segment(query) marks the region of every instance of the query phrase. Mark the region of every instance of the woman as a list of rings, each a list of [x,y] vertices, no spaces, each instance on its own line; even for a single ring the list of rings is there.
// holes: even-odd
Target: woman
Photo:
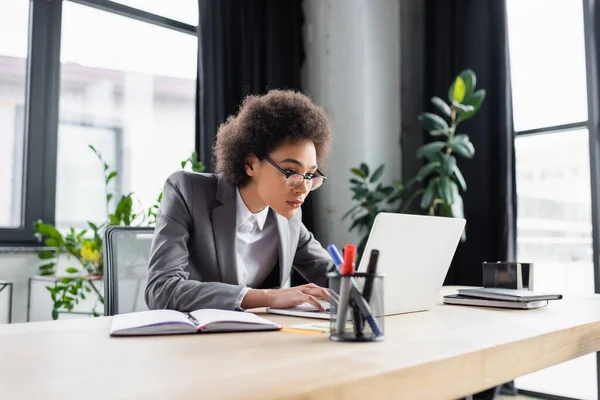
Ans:
[[[319,188],[327,178],[318,169],[328,154],[332,139],[331,127],[325,112],[300,93],[274,90],[263,96],[248,96],[236,116],[232,116],[219,128],[215,149],[217,174],[200,174],[181,171],[172,174],[165,183],[151,250],[148,281],[145,293],[146,302],[151,309],[164,308],[188,311],[204,308],[239,310],[260,307],[286,308],[308,302],[323,311],[319,299],[328,300],[326,273],[333,264],[329,256],[302,223],[300,207],[310,191]],[[312,284],[282,289],[293,267]]]

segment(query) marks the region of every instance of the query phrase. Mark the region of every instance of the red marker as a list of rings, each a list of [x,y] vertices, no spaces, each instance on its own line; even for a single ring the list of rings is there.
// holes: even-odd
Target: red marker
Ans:
[[[344,261],[339,272],[343,275],[352,275],[355,271],[355,264],[356,246],[351,244],[347,244],[344,248]]]

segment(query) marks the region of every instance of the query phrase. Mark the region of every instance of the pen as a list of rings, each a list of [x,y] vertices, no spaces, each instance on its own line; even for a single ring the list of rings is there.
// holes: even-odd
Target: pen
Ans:
[[[369,324],[373,333],[377,336],[381,336],[382,332],[378,324],[373,315],[368,303],[360,292],[358,288],[354,279],[352,277],[351,282],[351,287],[350,294],[353,299],[358,306],[364,318]],[[327,250],[334,261],[339,271],[343,262],[340,254],[335,245],[332,244],[327,247]]]
[[[339,272],[342,264],[343,264],[344,260],[336,246],[334,244],[330,244],[327,248],[327,250],[329,254],[333,261],[337,271]]]
[[[350,294],[351,278],[350,276],[353,271],[353,264],[356,251],[356,246],[349,244],[347,244],[344,249],[344,261],[340,270],[341,276],[339,305],[338,308],[336,330],[340,336],[344,336],[346,321],[346,317]]]
[[[363,292],[363,296],[369,304],[372,293],[372,290],[374,278],[374,274],[376,273],[379,255],[379,251],[374,248],[371,252],[369,261],[368,266],[366,271],[368,275],[366,279],[364,288]]]

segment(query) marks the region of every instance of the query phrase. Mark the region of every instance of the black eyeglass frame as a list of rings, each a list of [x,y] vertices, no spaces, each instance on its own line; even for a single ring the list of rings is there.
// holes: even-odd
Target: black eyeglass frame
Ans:
[[[294,175],[298,175],[302,176],[304,180],[311,180],[316,177],[323,178],[323,183],[314,189],[311,185],[311,190],[315,190],[319,188],[328,179],[318,168],[315,172],[319,175],[314,175],[310,177],[307,176],[298,172],[292,171],[287,171],[280,166],[269,158],[265,156],[262,158],[273,166],[283,174],[286,176],[286,180],[290,177]]]

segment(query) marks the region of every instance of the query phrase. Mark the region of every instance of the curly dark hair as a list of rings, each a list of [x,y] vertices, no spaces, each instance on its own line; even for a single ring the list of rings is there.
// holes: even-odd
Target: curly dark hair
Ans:
[[[261,159],[269,154],[282,144],[292,143],[293,144],[309,140],[313,142],[317,153],[317,161],[320,166],[324,164],[331,147],[332,133],[330,121],[322,108],[316,105],[304,94],[288,90],[272,90],[264,95],[251,95],[245,98],[239,110],[237,115],[228,117],[227,121],[219,127],[214,153],[217,172],[222,174],[231,184],[242,187],[248,184],[251,178],[247,174],[245,170],[246,157],[253,155]]]

